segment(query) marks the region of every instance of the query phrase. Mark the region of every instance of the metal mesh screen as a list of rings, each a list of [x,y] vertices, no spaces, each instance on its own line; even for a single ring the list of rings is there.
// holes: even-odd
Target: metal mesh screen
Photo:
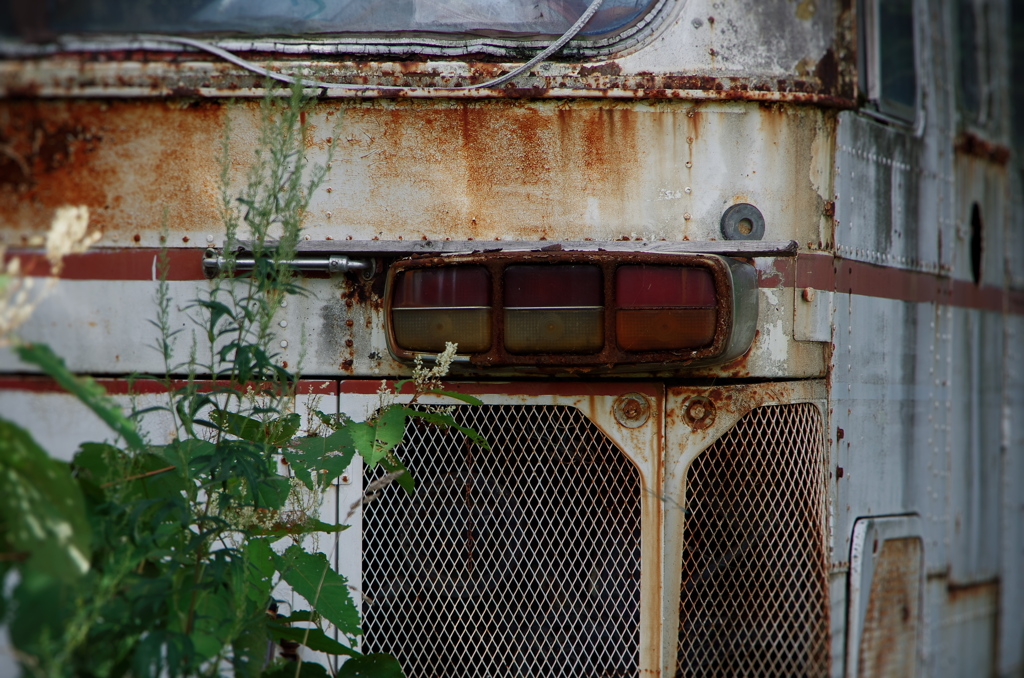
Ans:
[[[825,546],[826,486],[819,411],[811,403],[763,407],[753,410],[693,462],[687,473],[677,669],[677,676],[827,676],[829,668],[829,639],[827,569]]]
[[[394,653],[410,678],[442,676],[578,676],[624,677],[638,674],[641,484],[637,468],[576,408],[557,406],[482,406],[456,408],[455,419],[481,433],[492,445],[488,451],[472,446],[458,431],[412,426],[398,454],[415,474],[418,489],[412,498],[393,485],[365,510],[363,528],[364,650]]]

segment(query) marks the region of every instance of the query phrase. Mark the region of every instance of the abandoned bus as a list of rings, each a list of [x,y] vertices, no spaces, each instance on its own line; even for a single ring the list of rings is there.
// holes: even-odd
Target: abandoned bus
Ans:
[[[489,450],[471,449],[453,430],[411,427],[400,451],[419,483],[412,498],[391,487],[352,521],[331,558],[363,596],[363,649],[396,655],[408,676],[1024,676],[1024,199],[1021,158],[1024,7],[1010,0],[454,0],[62,1],[12,4],[0,17],[0,235],[9,252],[30,259],[60,205],[85,205],[102,237],[89,252],[67,258],[57,287],[20,331],[24,339],[46,341],[77,372],[94,376],[127,403],[130,374],[161,372],[148,324],[160,247],[169,247],[168,284],[175,299],[192,299],[224,263],[220,181],[241,186],[254,153],[261,99],[298,81],[310,95],[308,156],[330,167],[308,210],[296,261],[307,295],[290,299],[274,329],[279,362],[302,367],[303,395],[324,409],[363,418],[375,406],[381,381],[408,377],[415,362],[459,343],[447,386],[484,402],[455,408],[454,417],[489,440]],[[75,400],[6,353],[0,355],[0,412],[30,428],[45,448],[69,458],[80,440],[104,438],[103,425]],[[336,482],[331,507],[357,502],[373,474],[355,464]]]

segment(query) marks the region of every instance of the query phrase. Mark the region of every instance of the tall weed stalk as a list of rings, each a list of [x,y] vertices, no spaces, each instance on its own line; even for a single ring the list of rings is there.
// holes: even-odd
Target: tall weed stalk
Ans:
[[[16,511],[28,511],[46,527],[39,535],[6,534],[0,547],[20,557],[0,560],[0,573],[6,582],[0,610],[27,676],[93,676],[322,676],[335,669],[313,663],[272,658],[283,642],[345,659],[337,676],[402,676],[394,658],[357,652],[361,618],[345,578],[331,567],[325,555],[307,548],[310,534],[336,534],[345,527],[320,521],[316,512],[323,494],[358,456],[369,468],[381,463],[404,492],[414,492],[415,481],[395,453],[411,417],[440,426],[456,426],[478,445],[487,445],[473,430],[458,427],[448,411],[418,406],[421,395],[438,392],[476,405],[477,399],[441,390],[441,380],[456,348],[452,344],[430,371],[418,365],[413,379],[383,389],[379,410],[362,423],[314,410],[303,437],[303,418],[296,410],[300,378],[283,366],[274,348],[275,316],[286,298],[306,293],[286,262],[295,257],[310,197],[326,176],[326,165],[309,164],[306,151],[308,103],[297,89],[287,99],[266,98],[261,102],[258,144],[239,196],[229,189],[229,142],[224,141],[221,210],[226,237],[227,269],[185,308],[192,332],[176,328],[166,254],[160,258],[153,320],[164,373],[139,379],[156,380],[167,394],[166,402],[126,417],[92,380],[71,375],[61,360],[42,344],[18,346],[22,358],[50,374],[102,417],[116,434],[112,442],[82,444],[70,467],[50,459],[23,429],[0,419],[0,449],[17,451],[0,462],[0,477],[21,483],[27,495],[17,502],[0,502],[0,520],[12,525]],[[284,581],[309,607],[278,615],[272,592]],[[144,423],[163,416],[173,432],[168,441],[149,440]],[[241,247],[256,261],[253,271],[240,274],[232,263]],[[405,387],[413,394],[401,405],[395,395]],[[283,458],[291,475],[278,472]]]

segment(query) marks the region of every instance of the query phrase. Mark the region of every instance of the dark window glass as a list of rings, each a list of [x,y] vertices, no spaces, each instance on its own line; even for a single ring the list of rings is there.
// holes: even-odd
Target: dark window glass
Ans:
[[[881,105],[895,112],[912,117],[916,104],[916,86],[913,9],[913,0],[879,0],[878,23],[879,64]]]
[[[958,57],[959,93],[961,105],[974,119],[980,114],[981,95],[981,87],[979,63],[979,46],[977,32],[977,22],[974,0],[959,0],[958,5],[956,29],[958,33]]]
[[[560,35],[583,14],[590,0],[48,0],[8,0],[6,17],[0,18],[0,30],[29,37],[42,31],[53,34],[76,33],[156,32],[165,33],[240,33],[271,35],[293,35],[416,31],[464,34],[492,34],[496,32],[526,36]],[[607,0],[583,30],[584,34],[601,34],[623,29],[641,17],[654,0]]]
[[[1024,83],[1024,2],[1012,2],[1010,10],[1009,42],[1010,50],[1010,75],[1009,82],[1014,83]],[[1011,137],[1015,146],[1015,160],[1020,168],[1024,169],[1024,118],[1024,87],[1012,86],[1010,90],[1010,100],[1012,123],[1012,133]]]

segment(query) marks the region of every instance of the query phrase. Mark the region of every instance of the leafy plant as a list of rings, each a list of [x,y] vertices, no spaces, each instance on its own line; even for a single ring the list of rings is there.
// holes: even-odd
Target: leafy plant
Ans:
[[[475,398],[440,390],[440,381],[456,349],[452,344],[430,370],[418,365],[413,378],[382,389],[380,409],[362,423],[312,410],[310,430],[324,435],[301,436],[302,418],[295,408],[299,377],[281,365],[272,345],[275,315],[285,297],[305,293],[285,262],[294,256],[310,195],[325,177],[325,167],[307,165],[304,149],[306,103],[297,89],[288,102],[265,98],[259,145],[240,197],[233,201],[226,187],[221,199],[227,238],[228,270],[185,308],[196,330],[185,360],[176,359],[181,330],[173,329],[166,257],[161,258],[155,320],[164,374],[140,378],[159,381],[168,395],[164,404],[125,416],[93,380],[71,374],[59,357],[42,344],[18,344],[20,358],[44,371],[96,413],[115,434],[112,443],[83,443],[70,465],[50,459],[22,428],[0,419],[0,482],[11,490],[0,493],[2,608],[21,665],[28,675],[148,676],[237,675],[326,676],[328,668],[306,662],[268,663],[268,650],[278,643],[293,643],[346,659],[337,676],[402,676],[395,658],[357,652],[361,620],[346,579],[331,567],[326,556],[309,549],[311,534],[337,535],[345,527],[320,521],[316,513],[324,492],[358,456],[369,468],[381,464],[406,492],[414,492],[414,478],[395,453],[411,417],[440,426],[457,426],[448,411],[419,405],[421,395],[439,392],[475,404]],[[276,613],[272,591],[282,580],[309,605],[284,617]],[[174,437],[165,444],[154,444],[139,425],[155,414],[170,419]],[[237,276],[231,264],[242,233],[257,263],[252,272]],[[293,477],[278,474],[278,460],[286,459]],[[487,445],[475,432],[458,426],[480,445]],[[403,389],[412,394],[405,404],[396,401]],[[371,497],[381,483],[366,488]]]

